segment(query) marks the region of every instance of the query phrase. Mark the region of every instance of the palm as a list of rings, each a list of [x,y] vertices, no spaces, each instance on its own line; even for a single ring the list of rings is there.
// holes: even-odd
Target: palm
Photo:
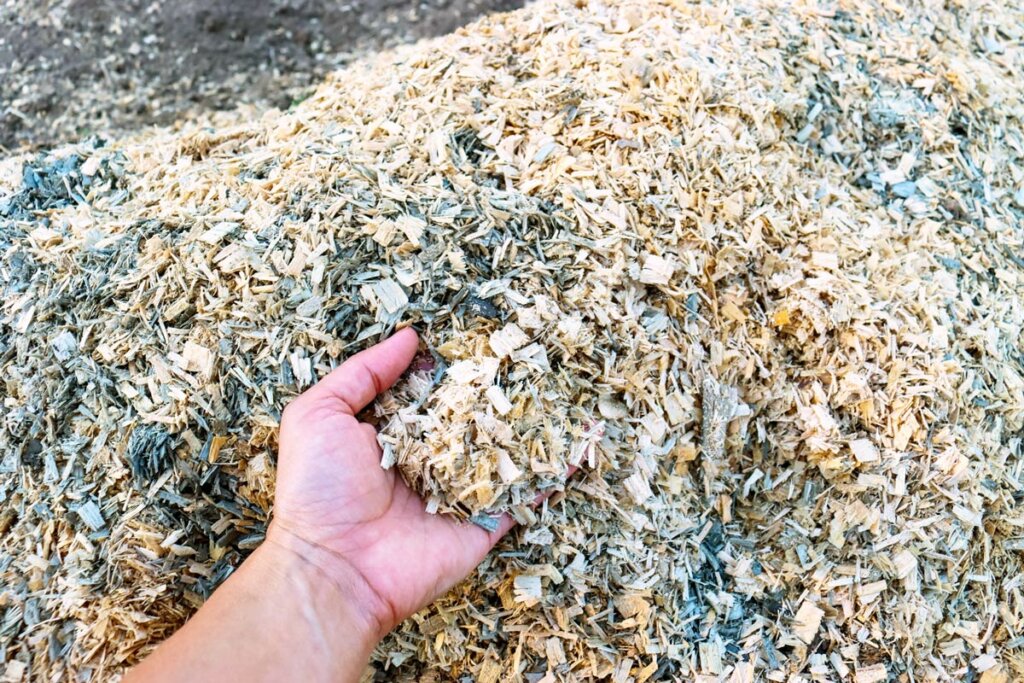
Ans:
[[[512,523],[503,517],[499,530],[491,535],[476,526],[458,523],[446,517],[428,514],[422,500],[392,471],[383,470],[379,465],[381,454],[373,427],[355,419],[353,415],[396,379],[407,366],[416,350],[416,335],[404,330],[385,342],[354,357],[289,406],[282,424],[274,530],[319,549],[328,560],[322,570],[344,572],[357,571],[391,614],[382,615],[383,622],[397,622],[446,591],[474,568]]]

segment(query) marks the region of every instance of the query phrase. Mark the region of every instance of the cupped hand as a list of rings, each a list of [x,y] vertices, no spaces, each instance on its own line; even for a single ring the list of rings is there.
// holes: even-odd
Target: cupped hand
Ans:
[[[380,468],[381,452],[374,427],[355,418],[360,411],[395,382],[412,360],[419,346],[415,332],[407,327],[381,343],[352,357],[289,405],[282,418],[274,517],[266,541],[295,553],[323,579],[337,584],[366,606],[380,635],[451,588],[473,570],[514,523],[506,514],[500,519],[497,531],[489,533],[478,526],[427,513],[423,502],[392,469]]]

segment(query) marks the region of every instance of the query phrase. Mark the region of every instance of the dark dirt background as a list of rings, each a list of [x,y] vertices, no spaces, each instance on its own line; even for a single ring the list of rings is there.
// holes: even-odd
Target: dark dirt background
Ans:
[[[233,108],[239,104],[285,107],[313,86],[326,73],[369,51],[448,32],[486,13],[521,7],[523,0],[135,0],[0,0],[0,152],[42,147],[98,133],[107,135],[151,124],[165,124],[194,112]]]

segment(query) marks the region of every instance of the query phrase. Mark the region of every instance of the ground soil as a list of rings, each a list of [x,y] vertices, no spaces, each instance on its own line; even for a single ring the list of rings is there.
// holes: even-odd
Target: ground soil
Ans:
[[[522,0],[61,0],[0,0],[0,152],[42,147],[95,134],[108,135],[155,123],[164,124],[197,111],[232,108],[240,104],[285,107],[308,90],[327,72],[366,52],[447,32],[488,12],[512,9],[522,4]]]

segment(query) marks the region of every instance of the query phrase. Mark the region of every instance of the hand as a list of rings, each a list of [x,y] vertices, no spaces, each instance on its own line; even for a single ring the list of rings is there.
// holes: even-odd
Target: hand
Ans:
[[[393,470],[380,468],[381,452],[374,427],[354,417],[380,393],[392,385],[410,363],[417,350],[417,335],[407,327],[383,342],[352,357],[287,407],[282,420],[274,517],[266,541],[296,554],[314,571],[318,579],[335,583],[367,610],[378,638],[411,614],[440,596],[471,572],[514,523],[506,514],[500,519],[498,529],[491,534],[471,523],[460,523],[445,516],[428,514],[422,501]]]
[[[409,328],[350,359],[289,405],[282,420],[274,519],[264,542],[179,631],[125,677],[125,683],[166,683],[234,680],[257,681],[358,681],[375,644],[391,627],[440,595],[468,574],[514,522],[505,514],[494,532],[426,513],[424,504],[393,471],[380,468],[381,453],[374,429],[354,416],[399,377],[417,351],[417,336]]]

